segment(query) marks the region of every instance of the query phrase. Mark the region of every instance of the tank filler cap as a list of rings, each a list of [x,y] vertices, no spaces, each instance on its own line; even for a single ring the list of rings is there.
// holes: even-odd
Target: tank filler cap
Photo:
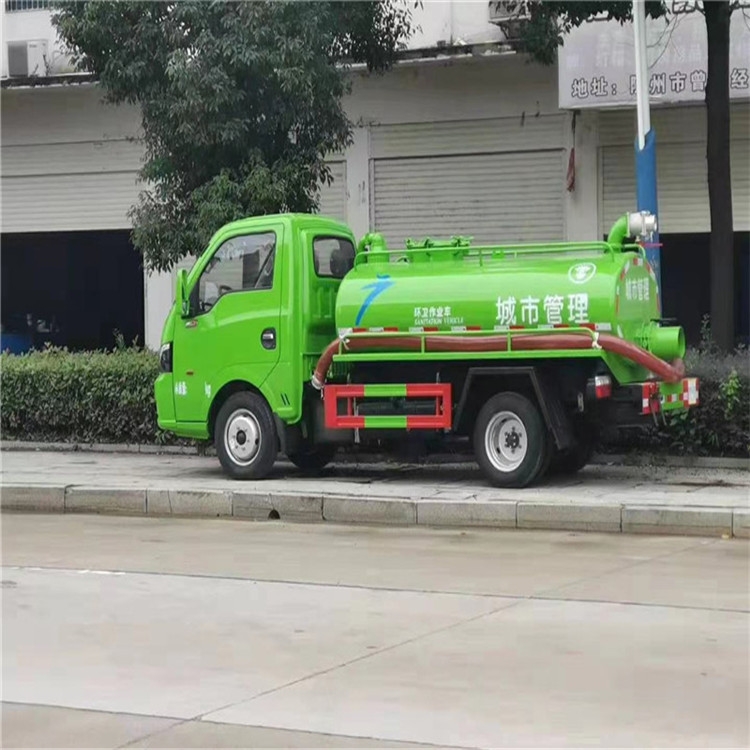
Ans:
[[[642,212],[628,213],[627,217],[628,223],[628,236],[636,238],[646,238],[650,239],[658,229],[657,217],[653,214],[647,211],[640,211]]]

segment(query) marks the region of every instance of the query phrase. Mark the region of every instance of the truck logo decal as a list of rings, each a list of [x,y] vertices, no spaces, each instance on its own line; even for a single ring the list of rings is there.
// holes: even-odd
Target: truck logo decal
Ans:
[[[576,284],[583,284],[591,280],[596,273],[596,266],[592,263],[580,263],[575,265],[574,265],[569,269],[568,276],[570,281]]]
[[[357,315],[355,322],[355,326],[359,326],[367,310],[374,300],[394,284],[389,275],[383,275],[377,274],[377,281],[363,287],[363,290],[372,290],[363,303]]]

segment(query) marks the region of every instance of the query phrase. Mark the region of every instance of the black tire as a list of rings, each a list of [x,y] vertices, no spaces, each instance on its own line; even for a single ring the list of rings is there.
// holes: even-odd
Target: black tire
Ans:
[[[577,433],[572,446],[564,451],[556,452],[552,460],[549,471],[549,475],[568,476],[573,475],[583,468],[589,463],[594,451],[594,436],[592,432],[588,430],[577,431]]]
[[[264,398],[255,392],[243,391],[231,395],[222,406],[217,415],[214,432],[214,440],[217,453],[224,471],[232,478],[241,480],[264,479],[270,472],[278,454],[278,436],[272,413]]]
[[[301,450],[287,455],[288,459],[298,468],[306,472],[316,472],[321,470],[333,460],[337,450],[337,446],[333,445],[324,445]]]
[[[538,409],[526,396],[513,392],[504,392],[491,397],[480,410],[474,429],[474,444],[475,456],[487,479],[496,487],[521,488],[527,486],[539,477],[545,467],[548,454],[548,442],[546,426]],[[502,449],[500,443],[501,437],[504,442]],[[522,451],[517,456],[515,451]]]

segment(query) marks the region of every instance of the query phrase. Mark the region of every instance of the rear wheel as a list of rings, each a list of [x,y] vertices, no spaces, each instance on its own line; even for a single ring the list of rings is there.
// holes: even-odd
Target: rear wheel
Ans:
[[[518,488],[527,486],[538,477],[546,463],[548,444],[545,424],[537,407],[525,396],[511,391],[492,396],[480,410],[474,430],[474,447],[477,461],[490,482],[497,486]]]
[[[309,448],[288,454],[288,458],[295,466],[304,471],[313,472],[321,470],[333,460],[337,450],[337,446],[331,445],[324,445]]]
[[[562,476],[575,474],[589,463],[594,451],[595,437],[594,431],[585,425],[575,430],[575,435],[573,443],[569,448],[563,451],[556,452],[552,459],[549,471],[550,475]]]
[[[271,470],[278,454],[278,436],[271,411],[263,397],[256,393],[248,391],[232,394],[219,410],[214,431],[215,446],[222,466],[228,475],[236,479],[261,479],[267,476]]]

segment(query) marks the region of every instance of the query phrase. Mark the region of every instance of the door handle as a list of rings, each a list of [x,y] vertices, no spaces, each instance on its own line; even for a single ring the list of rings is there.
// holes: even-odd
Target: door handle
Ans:
[[[261,337],[261,343],[264,349],[270,350],[274,350],[276,347],[276,332],[275,328],[267,328],[262,332]]]
[[[197,321],[195,320],[188,320],[185,324],[185,328],[193,328],[197,327]]]

